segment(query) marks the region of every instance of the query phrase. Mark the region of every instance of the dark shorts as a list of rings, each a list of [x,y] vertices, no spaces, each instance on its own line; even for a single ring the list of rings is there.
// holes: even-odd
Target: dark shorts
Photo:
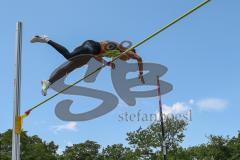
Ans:
[[[95,55],[99,54],[101,50],[101,46],[100,43],[92,40],[88,40],[86,41],[80,46],[74,49],[72,53],[71,53],[73,57],[80,55],[87,54],[91,55]]]

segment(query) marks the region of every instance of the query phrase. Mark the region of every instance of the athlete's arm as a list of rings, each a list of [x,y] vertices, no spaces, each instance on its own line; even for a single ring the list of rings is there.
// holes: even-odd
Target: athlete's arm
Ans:
[[[104,64],[106,62],[102,57],[98,56],[94,56],[95,60],[96,60],[102,64]]]
[[[145,83],[143,77],[143,67],[142,58],[136,53],[132,51],[130,51],[126,54],[131,58],[137,60],[138,64],[139,75],[139,79],[143,82],[141,83]]]
[[[115,64],[110,61],[111,62],[107,62],[106,60],[99,56],[94,56],[95,59],[102,64],[108,64],[106,65],[111,66],[112,69],[115,69]]]

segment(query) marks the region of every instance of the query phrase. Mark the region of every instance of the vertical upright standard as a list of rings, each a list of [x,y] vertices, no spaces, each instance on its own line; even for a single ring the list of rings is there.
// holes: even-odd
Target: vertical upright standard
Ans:
[[[15,59],[15,69],[14,88],[14,96],[13,115],[13,121],[12,140],[12,160],[20,160],[20,134],[16,133],[16,119],[19,115],[20,117],[20,109],[21,85],[21,65],[22,39],[22,22],[17,22],[16,27],[16,40]]]
[[[161,127],[162,135],[162,142],[161,147],[162,145],[163,159],[166,160],[167,160],[167,152],[165,140],[165,132],[163,119],[162,106],[161,96],[160,81],[159,76],[157,76],[157,82],[158,90],[157,88],[159,100],[159,115]]]

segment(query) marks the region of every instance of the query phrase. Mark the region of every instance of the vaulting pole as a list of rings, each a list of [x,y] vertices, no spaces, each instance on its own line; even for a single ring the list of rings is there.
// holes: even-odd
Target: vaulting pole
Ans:
[[[189,15],[209,2],[211,0],[205,0],[200,4],[176,19],[162,28],[150,35],[146,38],[129,48],[118,56],[114,58],[109,62],[113,62],[120,58],[119,57],[137,47],[141,45],[147,41],[151,39],[157,35],[173,25]],[[20,117],[22,120],[28,116],[33,110],[44,104],[55,97],[59,95],[70,88],[74,86],[83,80],[87,78],[101,70],[103,68],[107,66],[107,64],[105,64],[103,65],[87,75],[80,79],[76,81],[70,85],[53,95],[37,104],[33,106],[28,110]]]
[[[17,121],[17,117],[21,116],[20,115],[20,110],[21,86],[21,65],[22,39],[22,22],[17,22],[16,27],[16,40],[15,59],[15,69],[14,88],[14,96],[13,115],[13,121],[12,140],[12,160],[20,160],[20,134],[16,132]]]

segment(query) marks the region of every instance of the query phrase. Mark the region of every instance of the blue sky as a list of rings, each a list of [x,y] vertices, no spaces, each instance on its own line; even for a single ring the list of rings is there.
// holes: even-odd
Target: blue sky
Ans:
[[[65,45],[70,51],[87,39],[93,39],[99,41],[108,39],[117,41],[130,40],[135,43],[144,38],[149,34],[158,29],[201,2],[200,0],[190,0],[184,1],[172,0],[166,1],[152,0],[148,1],[126,0],[119,1],[103,0],[62,1],[52,0],[32,1],[28,0],[22,1],[5,0],[0,2],[1,27],[0,32],[0,70],[1,74],[0,79],[0,131],[2,132],[12,127],[13,84],[15,33],[15,25],[18,20],[23,21],[23,37],[22,100],[22,112],[44,99],[40,92],[40,80],[48,78],[54,69],[65,61],[55,50],[45,44],[30,44],[29,39],[36,34],[45,34],[54,40]],[[212,2],[143,45],[137,49],[145,62],[159,63],[168,67],[168,72],[161,78],[173,84],[174,90],[163,97],[163,102],[169,111],[177,112],[191,107],[193,114],[193,120],[187,128],[185,141],[182,145],[186,147],[206,142],[206,135],[215,134],[234,136],[240,128],[239,117],[239,98],[240,80],[239,71],[240,65],[239,61],[240,57],[239,39],[240,35],[240,23],[238,19],[240,2],[236,0],[228,1],[213,1]],[[88,139],[96,141],[104,146],[116,143],[123,143],[127,145],[126,139],[126,133],[137,129],[141,126],[146,127],[149,123],[143,122],[119,122],[119,114],[127,112],[136,114],[139,110],[143,113],[153,113],[157,111],[157,98],[139,98],[135,107],[130,107],[121,101],[116,110],[104,116],[91,121],[71,123],[61,121],[54,114],[55,105],[64,98],[71,98],[75,100],[73,108],[74,112],[83,112],[92,108],[89,103],[96,103],[86,97],[73,97],[61,95],[37,109],[25,120],[24,128],[31,135],[36,134],[48,141],[53,140],[62,148],[67,144],[83,142]],[[81,83],[81,85],[93,86],[116,94],[111,83],[109,67],[103,70],[95,84]],[[68,81],[71,82],[78,79],[84,72],[84,68],[73,72]],[[53,94],[54,90],[48,93]],[[101,85],[106,83],[110,85]]]

